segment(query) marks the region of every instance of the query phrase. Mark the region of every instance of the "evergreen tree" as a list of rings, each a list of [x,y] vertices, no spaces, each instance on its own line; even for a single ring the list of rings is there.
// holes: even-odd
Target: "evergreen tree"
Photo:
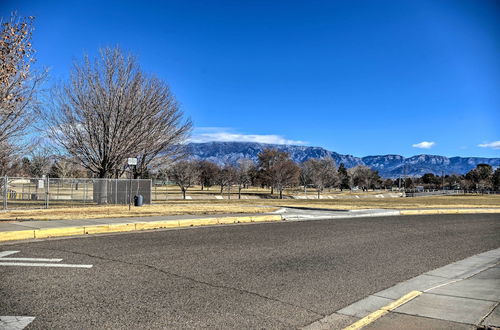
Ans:
[[[342,163],[341,163],[338,169],[338,173],[339,187],[341,190],[350,188],[349,183],[349,176],[344,164]]]

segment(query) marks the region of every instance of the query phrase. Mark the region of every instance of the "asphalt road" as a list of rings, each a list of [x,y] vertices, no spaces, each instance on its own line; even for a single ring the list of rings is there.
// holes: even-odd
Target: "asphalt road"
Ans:
[[[485,251],[500,247],[500,214],[479,215],[455,215],[360,218],[194,228],[43,241],[0,245],[0,251],[13,250],[21,251],[9,257],[61,258],[67,264],[92,264],[93,268],[13,267],[0,266],[0,315],[36,316],[29,329],[90,328],[184,328],[294,328],[309,324],[364,297],[430,270]]]

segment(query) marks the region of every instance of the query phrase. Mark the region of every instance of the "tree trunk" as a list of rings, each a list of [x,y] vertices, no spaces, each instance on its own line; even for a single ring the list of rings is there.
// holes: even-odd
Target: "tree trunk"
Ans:
[[[231,198],[231,185],[229,185],[228,188],[228,200],[232,199]]]
[[[279,198],[282,199],[283,199],[282,189],[280,189],[279,192]]]
[[[271,195],[273,195],[274,191],[274,186],[271,186]]]
[[[241,188],[242,190],[241,186],[239,186],[238,197],[238,199],[241,199]]]
[[[317,191],[318,195],[318,199],[320,199],[320,190]]]
[[[220,193],[222,196],[223,192],[223,187],[225,186],[221,185]]]
[[[184,201],[186,198],[186,190],[184,189],[182,189],[183,197]]]

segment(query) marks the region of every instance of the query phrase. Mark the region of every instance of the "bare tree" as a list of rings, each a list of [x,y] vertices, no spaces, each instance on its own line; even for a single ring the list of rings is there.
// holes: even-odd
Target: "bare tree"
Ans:
[[[13,146],[11,144],[4,142],[5,143],[0,143],[0,176],[11,175],[12,175],[13,169],[17,164],[19,160],[17,157],[13,157],[12,154],[15,154],[15,150]],[[2,181],[1,178],[0,181]]]
[[[291,160],[288,153],[274,149],[267,148],[258,154],[260,173],[265,184],[271,187],[271,194],[273,194],[273,189],[276,188],[279,192],[279,198],[283,199],[283,190],[288,187],[296,185],[299,180],[300,170],[296,163]]]
[[[277,167],[274,165],[281,160],[288,159],[289,155],[285,152],[276,149],[270,148],[266,148],[258,154],[259,166],[260,176],[263,184],[271,188],[271,196],[274,192],[274,189],[276,185]]]
[[[52,178],[81,178],[86,176],[85,170],[73,160],[62,157],[57,157],[54,161],[49,172],[49,176]]]
[[[35,60],[31,42],[34,17],[19,18],[16,14],[12,14],[9,20],[1,24],[0,33],[0,152],[4,162],[14,162],[18,157],[18,151],[23,148],[18,143],[28,131],[33,121],[33,115],[37,102],[37,93],[40,85],[46,76],[46,72],[35,72],[31,67]]]
[[[254,163],[251,159],[243,158],[238,161],[237,172],[236,180],[238,185],[238,199],[241,199],[241,192],[243,188],[248,186],[251,182],[251,173],[255,165]]]
[[[218,176],[218,183],[220,184],[221,188],[221,194],[223,193],[223,189],[227,187],[228,195],[228,199],[230,199],[231,188],[237,181],[238,174],[237,169],[233,166],[229,164],[226,164],[226,165],[221,168],[220,168]]]
[[[43,175],[47,175],[53,162],[53,156],[50,152],[49,148],[43,146],[34,150],[30,153],[29,170],[29,175],[35,177],[39,178],[43,176]]]
[[[333,186],[335,184],[337,177],[336,172],[335,161],[331,158],[324,158],[322,159],[310,159],[306,161],[306,165],[310,170],[310,178],[312,183],[316,189],[319,200],[321,193],[325,187]]]
[[[283,189],[294,186],[298,184],[299,180],[300,170],[298,166],[295,162],[287,158],[283,159],[279,158],[273,166],[274,178],[274,183],[276,188],[279,192],[279,198],[282,199],[283,197]]]
[[[379,176],[377,171],[374,171],[368,167],[364,166],[356,166],[356,167],[349,169],[350,176],[352,181],[352,185],[355,186],[361,187],[364,192],[369,188],[374,188],[378,184],[380,180],[380,176]]]
[[[198,169],[199,173],[199,179],[202,191],[206,187],[208,188],[216,184],[217,178],[218,173],[220,169],[219,169],[218,165],[210,161],[202,160],[197,162]]]
[[[309,162],[305,161],[307,162],[304,162],[299,165],[300,169],[300,174],[299,178],[300,182],[304,189],[304,193],[308,194],[307,193],[307,186],[312,183],[311,182],[311,177],[312,169]]]
[[[119,48],[104,48],[94,61],[86,55],[82,62],[74,64],[69,81],[54,90],[54,109],[49,115],[50,137],[68,154],[76,159],[87,169],[100,178],[104,178],[122,174],[124,170],[124,163],[127,157],[138,157],[138,164],[135,176],[139,176],[151,166],[156,166],[165,161],[177,158],[182,152],[182,143],[188,135],[192,125],[190,121],[183,119],[183,113],[168,86],[157,78],[144,74],[133,56],[123,54]]]
[[[199,175],[198,168],[194,162],[184,160],[176,162],[168,169],[168,178],[180,187],[183,195],[183,199],[186,199],[186,194],[187,190],[197,182]]]

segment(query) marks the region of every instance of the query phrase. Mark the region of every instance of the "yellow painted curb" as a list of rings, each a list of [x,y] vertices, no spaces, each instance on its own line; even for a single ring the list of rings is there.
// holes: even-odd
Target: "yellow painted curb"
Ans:
[[[106,233],[121,232],[134,231],[136,227],[134,223],[129,223],[131,224],[111,224],[103,225],[87,226],[83,227],[84,229],[84,234],[93,234]]]
[[[250,219],[246,219],[249,217],[224,217],[222,218],[218,218],[218,223],[221,224],[232,224],[240,222],[250,222],[251,220],[251,216]]]
[[[215,218],[206,218],[204,219],[191,219],[179,220],[178,222],[178,226],[181,227],[199,226],[212,225],[218,224],[218,220]]]
[[[35,235],[34,230],[24,230],[20,231],[2,232],[0,232],[0,242],[2,241],[21,240],[30,239],[34,239]]]
[[[167,220],[165,221],[149,222],[137,223],[135,224],[136,230],[161,229],[164,228],[168,228],[179,227],[179,222],[176,220]]]
[[[0,232],[0,242],[5,241],[55,237],[107,233],[126,232],[142,230],[199,226],[253,222],[274,221],[279,221],[283,220],[281,215],[264,215],[262,216],[252,216],[230,217],[174,220],[168,220],[152,222],[147,222],[120,224],[115,224],[99,225],[79,227],[68,227],[18,231],[6,232]]]
[[[252,222],[258,222],[275,221],[280,221],[282,220],[282,216],[280,215],[265,215],[261,216],[253,216],[252,218]]]
[[[136,226],[135,223],[129,223],[125,224],[110,224],[109,226],[109,230],[113,232],[121,232],[132,231],[136,230]]]
[[[85,226],[84,229],[84,234],[90,234],[107,233],[112,232],[109,225],[97,225],[93,226]]]
[[[410,292],[399,299],[393,302],[392,303],[381,308],[381,310],[391,311],[413,299],[421,295],[423,293],[420,291],[412,291]]]
[[[347,327],[343,330],[357,330],[362,328],[375,321],[381,317],[387,314],[391,311],[402,305],[419,296],[423,293],[419,291],[412,291],[397,300],[391,303],[368,315]]]
[[[34,232],[35,238],[44,238],[57,237],[64,236],[83,235],[84,233],[84,228],[82,227],[64,227],[62,228],[57,228],[43,229],[35,230]]]
[[[389,313],[388,311],[384,310],[377,310],[358,321],[343,329],[346,330],[355,330],[360,329],[373,322],[383,316]]]
[[[469,208],[467,209],[434,209],[428,210],[424,209],[420,210],[400,210],[400,215],[422,215],[443,214],[471,214],[494,213],[500,213],[500,208],[485,208],[477,209]]]

